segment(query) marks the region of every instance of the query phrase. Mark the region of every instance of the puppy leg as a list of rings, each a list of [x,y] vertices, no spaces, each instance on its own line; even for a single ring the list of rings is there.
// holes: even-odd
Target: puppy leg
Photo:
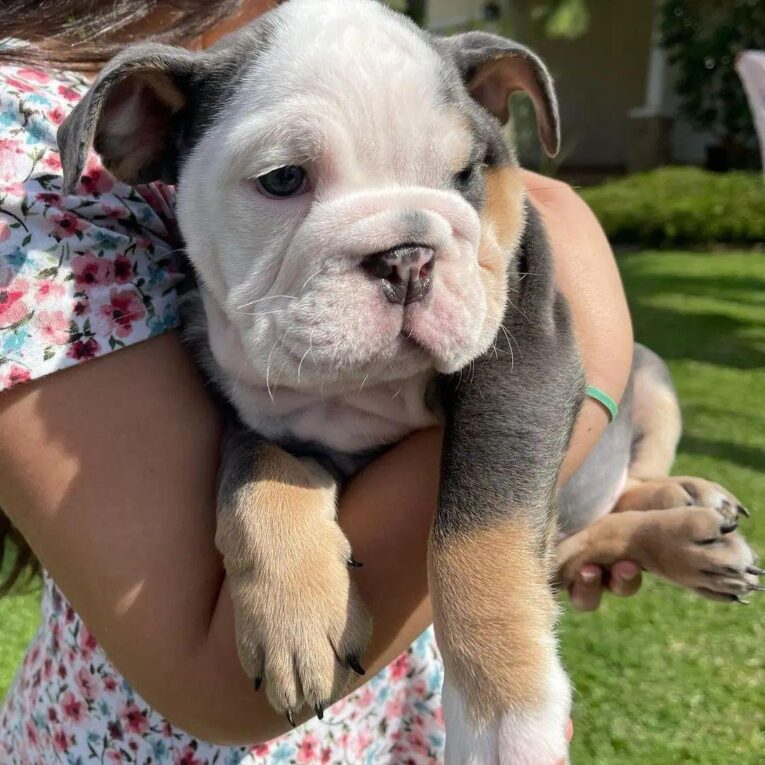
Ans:
[[[726,514],[712,507],[687,506],[662,510],[626,511],[605,516],[583,530],[561,541],[558,546],[558,564],[562,583],[569,584],[584,563],[595,563],[606,566],[623,559],[633,559],[646,570],[712,599],[737,602],[742,596],[758,589],[758,578],[762,571],[755,566],[756,556],[741,535],[735,532]]]
[[[504,329],[495,340],[496,350],[476,360],[467,379],[451,379],[444,387],[445,429],[440,497],[429,546],[429,577],[435,629],[445,666],[446,765],[554,765],[568,756],[565,730],[571,703],[571,686],[559,660],[555,634],[556,606],[551,588],[552,532],[555,527],[554,500],[557,476],[583,392],[580,368],[564,303],[554,292],[549,256],[537,217],[531,209],[517,268],[522,274],[510,275],[514,295],[502,321]]]
[[[641,481],[630,479],[624,491],[617,501],[614,511],[619,512],[635,510],[659,510],[692,505],[714,508],[732,522],[736,522],[739,515],[749,515],[748,511],[734,495],[718,484],[701,478],[686,476],[675,476],[659,479]]]
[[[270,703],[293,720],[293,713],[305,702],[319,712],[345,688],[351,667],[358,667],[358,658],[365,652],[372,624],[349,576],[351,549],[335,518],[336,485],[334,479],[315,462],[298,458],[242,429],[229,437],[223,455],[219,485],[216,542],[224,560],[235,611],[237,647],[244,670],[254,681],[256,690],[264,680]]]

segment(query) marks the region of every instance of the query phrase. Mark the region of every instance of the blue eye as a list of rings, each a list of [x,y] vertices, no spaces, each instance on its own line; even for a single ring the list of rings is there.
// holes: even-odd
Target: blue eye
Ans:
[[[305,190],[308,176],[301,166],[289,165],[278,168],[256,178],[256,185],[261,192],[272,198],[285,198],[297,195]]]

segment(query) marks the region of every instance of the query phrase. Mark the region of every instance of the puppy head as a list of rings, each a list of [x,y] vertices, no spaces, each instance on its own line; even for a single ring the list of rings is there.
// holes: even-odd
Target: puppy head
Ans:
[[[534,102],[541,139],[549,154],[558,151],[558,112],[550,79],[542,63],[526,49],[498,36],[475,32],[437,40],[373,0],[290,0],[211,51],[196,54],[162,45],[137,46],[124,52],[108,66],[59,132],[66,183],[70,188],[79,176],[90,141],[113,173],[131,183],[160,179],[178,183],[178,215],[188,253],[224,329],[211,337],[213,350],[233,335],[247,356],[234,371],[253,383],[265,380],[269,367],[279,370],[278,384],[310,391],[320,382],[338,389],[408,377],[427,369],[453,373],[486,350],[495,336],[504,311],[507,269],[522,229],[523,200],[515,160],[501,133],[510,93],[524,89]]]

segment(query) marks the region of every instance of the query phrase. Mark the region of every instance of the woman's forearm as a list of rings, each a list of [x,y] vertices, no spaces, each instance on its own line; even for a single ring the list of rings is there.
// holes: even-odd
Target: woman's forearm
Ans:
[[[555,265],[557,286],[568,300],[587,382],[602,389],[618,402],[621,398],[628,381],[632,361],[633,341],[631,320],[621,280],[611,248],[595,216],[581,198],[568,185],[524,170],[524,182],[532,202],[543,217]],[[586,399],[578,417],[561,473],[561,483],[565,482],[582,463],[602,434],[609,421],[605,409],[593,400]]]
[[[177,336],[170,334],[0,394],[0,502],[24,534],[42,562],[118,668],[141,695],[169,720],[204,740],[249,743],[279,735],[288,725],[272,712],[263,693],[255,694],[239,665],[235,647],[232,609],[214,540],[216,475],[220,434],[219,417]],[[358,479],[342,503],[341,518],[364,568],[355,572],[376,623],[374,643],[365,661],[371,674],[404,650],[429,621],[426,599],[425,548],[437,482],[438,434],[420,433]],[[378,470],[401,477],[379,486]]]

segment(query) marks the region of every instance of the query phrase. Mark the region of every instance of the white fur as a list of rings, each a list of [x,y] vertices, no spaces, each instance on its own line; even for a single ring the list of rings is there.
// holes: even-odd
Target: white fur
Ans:
[[[470,134],[456,110],[442,102],[437,74],[442,62],[416,30],[380,4],[354,0],[293,0],[276,10],[277,27],[270,44],[227,107],[226,118],[206,132],[182,169],[177,210],[190,258],[201,277],[213,354],[232,383],[232,399],[246,421],[268,436],[290,435],[353,450],[389,442],[434,420],[419,398],[429,373],[457,371],[487,348],[498,328],[486,326],[487,305],[476,259],[481,227],[476,211],[452,188],[451,177],[463,167],[470,153]],[[417,242],[435,249],[433,283],[429,300],[405,307],[391,304],[360,264],[366,256],[409,241],[412,212],[424,226],[418,226]],[[269,199],[257,192],[252,179],[285,164],[300,164],[309,172],[310,192],[287,200]]]
[[[447,738],[446,742],[445,765],[557,765],[561,761],[567,762],[568,750],[565,733],[571,706],[571,685],[556,656],[550,663],[544,682],[544,702],[539,708],[507,710],[501,717],[481,730],[471,720],[464,701],[456,687],[446,677],[444,682],[443,701]]]

